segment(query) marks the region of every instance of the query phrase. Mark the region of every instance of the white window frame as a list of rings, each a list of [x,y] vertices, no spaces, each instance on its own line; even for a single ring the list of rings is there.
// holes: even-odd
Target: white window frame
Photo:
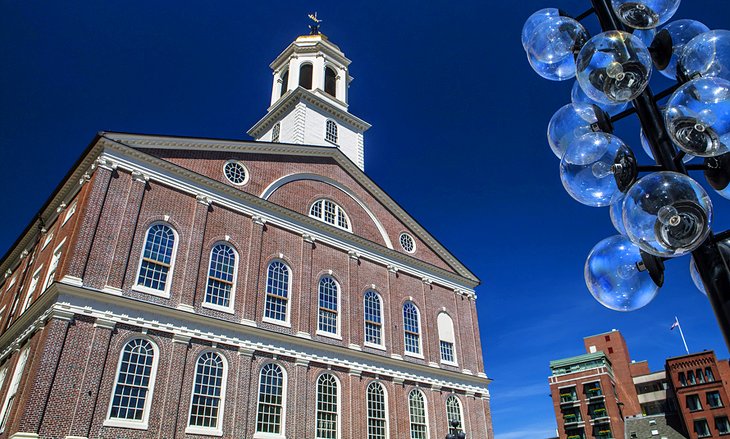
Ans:
[[[341,331],[341,291],[341,286],[335,277],[331,274],[325,274],[320,276],[317,285],[317,318],[316,335],[319,335],[340,340],[342,340]],[[323,331],[319,329],[319,308],[320,310],[319,301],[320,291],[319,291],[321,280],[326,277],[332,279],[336,287],[336,303],[337,307],[336,316],[336,332],[334,333]]]
[[[409,254],[414,254],[416,251],[416,241],[414,237],[409,233],[405,232],[403,232],[399,234],[399,236],[398,241],[404,251]],[[403,237],[408,237],[410,240],[412,244],[412,250],[407,250],[401,241]]]
[[[188,418],[185,434],[193,434],[217,436],[223,436],[223,416],[225,405],[226,390],[228,371],[228,364],[226,356],[216,350],[207,349],[201,352],[196,358],[193,371],[193,380],[190,398],[190,403],[188,409]],[[192,407],[196,382],[198,363],[201,357],[207,353],[213,353],[217,355],[221,358],[223,366],[223,372],[221,382],[221,393],[216,426],[215,428],[195,426],[190,425]]]
[[[460,425],[457,429],[464,431],[465,425],[464,426],[465,421],[462,403],[458,396],[452,393],[446,399],[446,410],[447,426],[451,429],[450,423],[452,419],[449,419],[448,401],[452,398],[457,402],[457,407],[459,411],[459,415],[460,419],[459,418]],[[574,387],[576,386],[571,386]]]
[[[390,427],[389,416],[390,414],[389,409],[388,394],[387,387],[379,380],[375,380],[370,382],[366,388],[365,395],[365,405],[366,419],[365,428],[367,432],[368,426],[368,400],[367,389],[374,383],[378,383],[383,391],[384,400],[385,416],[385,435],[386,439],[390,439]],[[366,432],[366,437],[368,436]]]
[[[179,241],[179,236],[175,228],[170,223],[163,221],[155,221],[148,226],[145,230],[138,263],[135,275],[135,283],[132,289],[136,291],[164,298],[170,298],[170,291],[173,280],[174,271]],[[144,254],[147,242],[147,237],[151,228],[157,224],[161,224],[170,228],[173,232],[174,240],[173,248],[167,276],[167,279],[164,290],[159,290],[147,287],[138,283],[140,272],[144,257]]]
[[[261,365],[258,371],[258,377],[256,394],[257,405],[254,420],[254,430],[258,429],[257,428],[260,399],[261,372],[266,365],[270,364],[274,364],[279,367],[282,372],[282,400],[281,425],[280,434],[267,433],[255,431],[252,439],[286,439],[286,421],[287,403],[288,381],[288,374],[286,368],[278,362],[274,361],[270,361]]]
[[[248,169],[242,162],[237,160],[232,159],[226,161],[223,166],[223,174],[227,182],[233,185],[238,186],[243,186],[247,184],[250,178],[250,173]],[[229,163],[234,163],[240,166],[244,169],[245,176],[244,181],[240,183],[236,183],[229,179],[226,173],[226,168]]]
[[[332,376],[334,378],[336,385],[337,409],[336,413],[337,417],[336,434],[336,438],[339,439],[341,436],[342,414],[342,398],[341,383],[339,379],[335,374],[328,370],[324,372],[320,373],[315,381],[315,386],[317,386],[315,393],[315,415],[314,419],[315,423],[315,439],[320,439],[317,435],[317,429],[318,397],[319,393],[318,382],[321,376],[326,375]]]
[[[154,390],[159,359],[160,354],[158,345],[149,337],[143,334],[136,334],[127,338],[121,346],[113,383],[111,390],[106,417],[103,423],[104,427],[116,427],[143,430],[147,430],[149,425],[149,417],[151,410],[151,405],[154,394]],[[115,391],[116,387],[119,382],[119,375],[125,348],[128,343],[136,339],[144,339],[152,344],[154,356],[150,372],[149,387],[149,391],[145,401],[145,405],[143,411],[143,419],[140,421],[116,418],[111,418],[111,414]]]
[[[401,314],[403,318],[404,322],[403,327],[404,349],[404,355],[417,358],[422,359],[424,358],[423,351],[423,341],[422,320],[422,316],[419,308],[411,298],[405,302],[401,308]],[[405,317],[403,312],[405,307],[408,303],[412,304],[416,311],[418,327],[418,353],[409,352],[406,348],[406,338],[405,321]]]
[[[363,345],[372,348],[382,350],[386,350],[385,345],[385,332],[384,330],[385,326],[384,303],[383,299],[380,293],[379,293],[373,289],[369,289],[364,293],[362,297],[363,303]],[[380,324],[380,336],[381,344],[377,344],[367,341],[367,322],[365,312],[365,305],[364,307],[365,296],[369,291],[373,292],[379,298],[381,323]]]
[[[447,312],[443,311],[437,315],[437,327],[439,338],[439,357],[440,363],[453,366],[458,366],[458,359],[456,345],[456,331],[454,325],[453,319]],[[445,315],[451,323],[451,329],[453,340],[448,340],[450,339],[444,337],[445,334],[442,334],[441,328],[439,324],[439,319],[441,315]],[[452,343],[454,361],[448,361],[443,359],[441,353],[441,349],[440,345],[441,341]]]
[[[46,235],[46,236],[41,247],[41,251],[43,251],[50,243],[53,239],[54,235],[54,232],[51,232]]]
[[[308,216],[316,219],[324,223],[345,231],[352,232],[352,223],[346,211],[337,203],[333,200],[328,198],[320,198],[310,204],[309,209]],[[325,220],[324,206],[325,202],[331,202],[335,207],[335,214],[334,212],[335,220],[333,224]],[[341,212],[347,222],[347,227],[341,227],[338,223],[338,214]],[[317,216],[312,213],[312,208],[319,203],[320,205],[320,212],[321,216]]]
[[[10,399],[17,395],[23,373],[27,364],[30,346],[26,345],[19,353],[18,359],[14,367],[13,375],[0,412],[0,433],[3,433],[7,427],[7,423],[3,423],[3,420],[10,415],[9,411],[12,411],[13,407],[18,405],[13,400],[13,406],[9,406]]]
[[[422,398],[423,402],[424,417],[425,425],[425,437],[428,438],[430,437],[430,426],[428,412],[428,401],[425,393],[418,388],[413,388],[408,394],[408,402],[409,424],[409,431],[411,438],[413,434],[412,426],[413,428],[413,423],[410,415],[411,413],[411,395],[415,392],[419,393]]]
[[[63,227],[74,214],[76,210],[77,206],[77,201],[74,201],[71,205],[71,206],[67,208],[64,218],[61,225]]]
[[[281,122],[279,121],[274,124],[272,128],[272,137],[271,142],[274,143],[279,143],[280,141],[281,127]]]
[[[231,314],[234,314],[235,295],[238,276],[238,267],[240,262],[239,255],[235,247],[226,241],[218,241],[213,244],[209,253],[209,258],[206,273],[206,283],[203,298],[202,307],[211,309]],[[234,263],[234,269],[231,289],[229,295],[229,306],[226,307],[207,302],[207,294],[210,282],[210,265],[212,261],[213,251],[217,245],[225,245],[232,249],[235,258]]]
[[[62,248],[65,243],[66,239],[65,237],[56,247],[53,252],[51,261],[48,268],[48,272],[46,273],[43,288],[40,290],[42,295],[50,285],[54,281],[50,278],[55,277],[56,270],[57,272],[59,262],[62,255]]]
[[[335,145],[339,145],[339,128],[337,122],[332,119],[327,119],[325,123],[325,133],[324,140]],[[330,137],[329,127],[330,125],[334,126],[334,141]]]
[[[29,306],[40,279],[41,272],[43,268],[42,264],[33,274],[31,278],[31,282],[24,301],[23,305],[21,309],[21,314],[27,310]]]
[[[17,277],[13,277],[10,282],[6,289],[5,290],[6,292],[10,290],[16,283],[17,279]]]
[[[289,328],[291,327],[291,309],[292,295],[293,271],[287,262],[280,258],[276,258],[269,261],[266,265],[266,280],[264,288],[264,301],[262,322],[265,322]],[[285,320],[274,319],[266,316],[266,303],[268,299],[269,266],[275,262],[280,262],[289,270],[289,276],[287,288],[287,293],[286,316]]]

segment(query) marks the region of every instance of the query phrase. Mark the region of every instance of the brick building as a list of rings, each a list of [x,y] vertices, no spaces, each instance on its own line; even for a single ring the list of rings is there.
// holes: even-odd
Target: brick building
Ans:
[[[667,359],[664,370],[651,372],[647,361],[631,361],[625,339],[618,330],[583,338],[587,354],[551,362],[550,386],[560,439],[612,438],[619,439],[644,438],[670,439],[679,438],[716,438],[730,433],[728,388],[730,376],[730,366],[727,360],[718,361],[712,351],[708,351]]]
[[[370,125],[347,112],[348,58],[321,34],[300,37],[273,62],[272,102],[267,115],[250,130],[256,141],[187,138],[102,132],[97,135],[31,223],[0,262],[4,278],[0,287],[0,438],[147,438],[198,437],[273,438],[444,438],[449,419],[458,419],[471,438],[492,438],[487,377],[483,363],[474,292],[479,280],[364,173],[364,132]]]

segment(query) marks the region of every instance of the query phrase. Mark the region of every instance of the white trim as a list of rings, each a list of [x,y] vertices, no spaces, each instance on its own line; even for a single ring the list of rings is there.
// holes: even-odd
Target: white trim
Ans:
[[[238,276],[239,255],[235,247],[229,241],[216,241],[211,247],[209,254],[208,264],[206,272],[206,282],[203,299],[201,306],[207,308],[231,314],[234,314],[235,295]],[[234,252],[234,259],[233,263],[234,267],[231,289],[229,295],[229,306],[223,306],[207,302],[206,302],[210,279],[210,268],[212,261],[213,251],[217,245],[226,245]]]
[[[423,353],[422,332],[422,317],[419,308],[413,300],[409,299],[402,304],[401,310],[401,315],[403,319],[403,329],[404,351],[404,355],[424,359]],[[406,341],[405,322],[404,309],[407,303],[412,304],[416,311],[416,315],[418,328],[418,353],[411,352],[406,349]]]
[[[329,198],[319,198],[313,202],[309,205],[308,212],[308,216],[343,230],[350,232],[352,232],[352,223],[349,217],[344,209],[337,203],[333,200]],[[335,206],[335,210],[334,214],[335,218],[333,223],[329,223],[329,222],[325,220],[325,208],[324,206],[325,202],[330,202]],[[338,222],[338,213],[342,213],[347,223],[347,227],[341,227]],[[315,204],[320,203],[320,207],[321,216],[316,216],[312,214],[312,210]]]
[[[419,388],[415,386],[408,394],[408,401],[409,423],[409,434],[412,438],[413,432],[412,426],[413,426],[411,415],[411,403],[410,396],[415,392],[419,393],[422,399],[423,403],[424,417],[426,430],[425,435],[426,439],[430,437],[430,428],[428,412],[428,401],[425,393]]]
[[[49,245],[52,240],[54,236],[54,232],[51,232],[46,235],[46,236],[41,247],[41,251],[45,250],[45,248]]]
[[[282,186],[288,183],[301,180],[310,180],[317,181],[328,184],[342,191],[355,201],[368,215],[375,224],[383,239],[388,249],[393,249],[393,246],[384,227],[367,205],[350,189],[341,183],[334,180],[328,177],[312,173],[298,173],[296,174],[290,174],[275,181],[265,188],[260,197],[265,200],[268,200],[272,194]]]
[[[385,415],[385,435],[386,439],[390,438],[390,421],[389,423],[390,416],[388,394],[387,388],[380,379],[376,379],[371,381],[366,388],[365,397],[365,407],[366,421],[365,426],[367,431],[368,425],[369,413],[368,400],[368,389],[372,384],[377,383],[383,391]]]
[[[38,287],[38,284],[40,280],[41,271],[43,268],[42,264],[33,274],[31,277],[31,282],[25,298],[23,305],[21,309],[21,314],[27,310],[28,308],[33,294]]]
[[[13,407],[9,405],[11,397],[14,398],[17,394],[21,378],[27,364],[28,357],[29,355],[30,345],[26,344],[19,352],[18,358],[14,366],[13,374],[2,406],[2,410],[0,410],[0,433],[3,433],[7,427],[7,423],[1,422],[9,415],[8,411],[12,411]],[[14,400],[14,405],[17,405]]]
[[[319,379],[324,375],[328,375],[334,378],[336,385],[336,396],[337,400],[336,409],[337,420],[336,431],[336,438],[338,439],[341,437],[342,415],[342,389],[341,391],[342,384],[336,374],[329,370],[326,370],[319,373],[315,381],[315,415],[314,420],[316,426],[319,403]],[[320,439],[316,432],[316,427],[315,430],[315,439]]]
[[[258,384],[256,394],[256,401],[257,399],[256,410],[254,420],[254,439],[286,439],[286,413],[287,403],[288,381],[288,374],[286,369],[282,364],[277,361],[267,361],[258,369]],[[282,392],[280,433],[276,434],[260,432],[256,431],[257,427],[260,402],[261,374],[264,367],[269,364],[277,365],[282,372]]]
[[[179,241],[179,236],[175,228],[168,221],[154,221],[148,225],[144,233],[137,269],[135,275],[134,283],[132,290],[161,297],[170,299],[170,291],[173,279],[174,268]],[[164,290],[155,289],[142,285],[138,283],[142,264],[147,243],[148,234],[153,226],[160,224],[167,226],[173,232],[174,240],[172,252]]]
[[[49,272],[45,273],[45,279],[43,287],[41,290],[41,295],[53,282],[51,276],[55,277],[55,274],[58,268],[58,266],[62,254],[61,250],[63,245],[65,244],[66,238],[64,238],[55,248],[53,251],[51,261],[48,268]]]
[[[114,380],[110,395],[107,413],[104,421],[103,426],[126,428],[144,430],[148,429],[149,418],[154,391],[156,376],[160,353],[159,348],[152,338],[143,333],[134,333],[125,340],[121,347],[114,377]],[[112,407],[116,388],[119,383],[119,375],[125,348],[131,342],[136,339],[142,339],[148,341],[152,346],[154,355],[150,373],[148,392],[143,410],[143,419],[139,421],[117,418],[111,418]]]
[[[341,317],[342,315],[341,310],[342,300],[341,302],[342,290],[340,284],[337,280],[334,275],[327,273],[320,276],[317,283],[317,303],[316,303],[318,311],[319,311],[320,291],[320,284],[323,278],[328,277],[335,283],[336,289],[336,331],[335,333],[319,330],[319,312],[317,314],[317,324],[315,334],[340,340],[342,340],[341,329]]]
[[[248,169],[241,161],[230,159],[225,162],[223,166],[223,174],[226,180],[227,181],[235,186],[240,187],[246,185],[249,181],[250,177],[250,173]],[[227,165],[232,163],[237,164],[241,166],[244,170],[245,175],[244,177],[244,181],[240,183],[236,183],[231,180],[226,173],[226,169]]]
[[[451,393],[446,399],[445,404],[446,410],[447,426],[450,427],[450,423],[451,419],[448,419],[448,400],[453,397],[457,401],[457,405],[459,412],[460,420],[459,418],[460,424],[460,429],[466,432],[466,427],[465,423],[466,423],[464,415],[463,405],[459,397],[455,393]]]
[[[409,254],[414,254],[416,251],[416,242],[414,238],[410,233],[406,232],[401,232],[398,239],[399,243],[404,251]],[[412,248],[410,251],[406,249],[401,240],[404,236],[409,238],[412,244]]]
[[[286,327],[291,327],[291,309],[292,295],[293,271],[287,262],[281,258],[273,258],[266,263],[266,275],[264,289],[264,301],[262,321]],[[286,313],[285,320],[274,319],[266,316],[266,306],[268,299],[269,268],[273,262],[280,262],[287,268],[288,272]]]
[[[77,206],[77,201],[75,200],[67,210],[61,225],[63,227],[73,215],[75,213]]]
[[[366,290],[362,295],[363,307],[363,345],[369,347],[382,350],[386,350],[385,343],[385,333],[384,328],[385,328],[384,303],[382,296],[375,290],[371,288]],[[368,292],[373,292],[378,298],[380,306],[380,317],[381,321],[380,326],[380,337],[381,343],[379,344],[374,343],[367,341],[367,321],[365,313],[365,297]]]
[[[226,391],[228,372],[228,365],[227,358],[221,352],[216,349],[205,349],[199,353],[194,363],[193,370],[193,380],[190,398],[190,403],[188,409],[188,416],[187,425],[185,431],[186,434],[193,434],[219,436],[223,436],[223,419]],[[221,382],[220,403],[218,410],[217,422],[215,428],[195,426],[190,426],[192,406],[197,376],[198,363],[201,357],[207,353],[213,353],[217,355],[221,358],[223,365],[223,370]]]

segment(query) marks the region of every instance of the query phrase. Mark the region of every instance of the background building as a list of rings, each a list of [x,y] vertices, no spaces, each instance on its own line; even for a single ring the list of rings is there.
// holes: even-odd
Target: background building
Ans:
[[[0,437],[201,437],[205,436],[287,438],[429,438],[446,436],[449,419],[458,419],[472,438],[492,438],[489,400],[475,306],[477,278],[364,174],[363,132],[370,126],[347,112],[348,59],[322,35],[301,36],[275,60],[271,108],[251,130],[257,142],[102,132],[96,137],[0,263],[5,278],[0,286]]]
[[[728,360],[718,361],[713,352],[709,351],[667,359],[664,370],[651,373],[647,361],[631,361],[625,340],[618,330],[583,338],[587,354],[550,362],[552,374],[549,380],[560,438],[582,439],[589,438],[692,438],[717,437],[730,433],[727,385],[730,378]]]

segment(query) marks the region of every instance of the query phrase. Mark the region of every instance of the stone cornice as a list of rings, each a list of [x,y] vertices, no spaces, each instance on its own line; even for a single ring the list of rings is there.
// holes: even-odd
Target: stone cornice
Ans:
[[[481,281],[462,264],[431,235],[368,177],[348,158],[338,148],[321,146],[283,144],[264,142],[254,142],[192,138],[182,138],[111,133],[104,134],[113,141],[99,142],[113,148],[124,147],[140,148],[226,151],[245,153],[324,157],[330,158],[337,162],[346,172],[395,215],[429,247],[459,273],[459,277],[470,288],[476,287]],[[236,193],[242,198],[249,195],[213,180],[138,151],[137,157],[146,161],[151,161],[163,166],[169,171],[194,177],[199,182],[225,189],[230,193]],[[415,265],[424,264],[415,258],[392,251],[392,255],[413,265],[417,261]],[[323,223],[317,221],[316,227],[322,227]],[[353,235],[346,232],[339,231],[343,235]]]

